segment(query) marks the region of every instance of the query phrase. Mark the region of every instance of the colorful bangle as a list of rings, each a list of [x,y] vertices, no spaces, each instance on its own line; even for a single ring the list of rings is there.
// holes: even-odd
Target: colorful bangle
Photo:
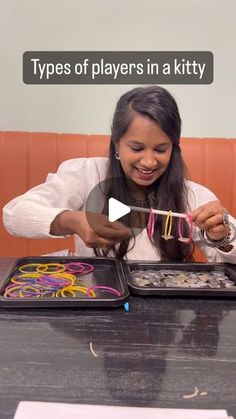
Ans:
[[[93,271],[94,271],[94,267],[91,265],[87,263],[83,262],[69,262],[71,263],[67,263],[64,265],[67,271],[71,273],[78,274],[82,275],[87,274]]]
[[[87,289],[87,296],[90,292],[91,294],[91,291],[96,290],[100,290],[109,292],[118,296],[121,296],[121,293],[116,289],[111,287],[105,286],[95,285]]]
[[[30,273],[26,273],[20,274],[16,276],[12,277],[10,281],[13,283],[18,284],[27,284],[27,283],[31,277],[32,278],[35,280],[37,278],[41,277],[41,274],[39,273],[34,272]]]
[[[10,285],[7,287],[6,288],[4,292],[4,297],[17,297],[19,296],[19,292],[20,288],[19,285]],[[16,292],[17,290],[18,294],[16,295],[12,295],[12,292]]]
[[[186,214],[187,219],[188,217],[189,225],[189,237],[187,238],[182,236],[182,226],[183,218],[179,218],[178,223],[178,232],[179,236],[178,240],[186,244],[189,244],[192,240],[192,233],[193,227],[192,216],[191,218],[190,214]],[[187,221],[186,218],[185,220]]]
[[[19,297],[23,298],[28,297],[33,297],[31,296],[37,297],[41,297],[41,291],[40,289],[33,286],[29,284],[30,285],[25,285],[22,287],[20,287],[19,293]],[[30,292],[27,292],[28,291]]]
[[[70,286],[68,287],[67,287],[57,291],[56,293],[56,297],[58,297],[61,295],[62,297],[66,297],[65,294],[67,292],[71,293],[73,296],[74,297],[76,296],[76,292],[80,292],[90,297],[95,297],[95,294],[93,290],[89,291],[90,290],[86,287],[80,286]]]
[[[18,270],[22,273],[34,273],[32,272],[44,273],[48,274],[55,273],[59,273],[65,271],[65,266],[61,264],[57,263],[40,264],[36,263],[29,263],[31,264],[26,264],[19,267],[18,266]],[[53,271],[49,270],[51,267],[55,267],[57,269]],[[27,268],[37,268],[33,271],[30,271],[32,270]]]
[[[56,273],[53,275],[49,275],[33,272],[31,273],[25,273],[11,278],[12,285],[9,285],[5,290],[5,296],[12,297],[40,297],[48,295],[48,294],[54,297],[56,292],[65,287],[73,286],[75,282],[76,278],[74,275],[65,272],[61,273]]]
[[[54,274],[61,273],[65,271],[65,266],[61,264],[57,263],[50,263],[42,265],[37,268],[37,272],[45,274]],[[55,270],[48,270],[53,267],[57,269]]]
[[[89,288],[82,285],[75,285],[78,280],[78,276],[87,274],[94,271],[94,267],[88,263],[82,262],[71,262],[66,264],[56,263],[41,264],[37,263],[31,263],[23,265],[17,268],[19,274],[14,276],[10,279],[10,284],[5,288],[4,297],[13,298],[39,298],[49,296],[52,298],[61,297],[65,298],[68,294],[76,297],[77,293],[81,293],[88,297],[96,298],[95,289],[111,293],[117,296],[122,296],[121,292],[114,288],[100,285],[95,285]]]
[[[43,267],[44,265],[45,264],[31,263],[30,264],[26,264],[19,267],[18,266],[18,270],[22,273],[26,273],[24,274],[30,273],[37,272],[37,268],[39,267]],[[36,268],[35,271],[28,270],[27,268]]]
[[[6,288],[4,293],[4,297],[21,297],[20,292],[23,291],[25,286],[23,287],[18,285],[16,286],[10,286]],[[37,293],[37,290],[33,289],[32,288],[34,288],[29,286],[31,285],[26,286],[31,288],[29,290],[34,291],[34,295],[36,290]],[[16,291],[18,294],[15,295]]]
[[[58,273],[42,276],[44,278],[50,282],[51,282],[55,281],[59,286],[61,280],[66,279],[70,281],[70,285],[72,285],[74,284],[76,280],[76,276],[70,273],[62,272],[63,273]]]
[[[76,282],[76,277],[73,275],[69,273],[64,272],[62,273],[56,273],[52,275],[43,275],[39,273],[35,273],[21,274],[15,277],[11,278],[11,282],[18,284],[27,284],[27,281],[32,278],[34,282],[38,284],[47,286],[47,285],[51,286],[52,285],[61,287],[66,286],[72,285]]]

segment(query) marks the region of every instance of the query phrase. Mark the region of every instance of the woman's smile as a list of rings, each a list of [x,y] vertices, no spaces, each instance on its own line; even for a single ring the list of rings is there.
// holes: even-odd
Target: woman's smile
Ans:
[[[152,182],[155,175],[157,172],[156,168],[155,170],[148,170],[137,168],[135,167],[136,172],[137,170],[137,175],[139,178],[140,179],[148,181],[152,180]]]

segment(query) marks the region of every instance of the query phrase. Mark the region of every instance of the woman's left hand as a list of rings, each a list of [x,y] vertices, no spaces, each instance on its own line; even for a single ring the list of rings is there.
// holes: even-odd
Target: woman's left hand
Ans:
[[[217,241],[221,240],[227,236],[228,232],[228,227],[223,224],[223,212],[225,209],[219,201],[211,201],[199,207],[190,214],[195,225],[199,227],[200,229],[205,231],[210,239]]]

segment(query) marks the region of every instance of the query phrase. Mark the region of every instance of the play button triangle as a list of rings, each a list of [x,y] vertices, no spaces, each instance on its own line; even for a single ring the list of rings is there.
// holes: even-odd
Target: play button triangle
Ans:
[[[108,202],[108,217],[110,222],[113,222],[121,218],[127,214],[131,211],[129,206],[126,205],[119,201],[114,198],[110,198]]]

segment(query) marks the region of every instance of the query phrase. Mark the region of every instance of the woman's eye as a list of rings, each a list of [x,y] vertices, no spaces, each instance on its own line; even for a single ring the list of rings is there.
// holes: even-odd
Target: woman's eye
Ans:
[[[155,151],[159,153],[164,153],[168,150],[164,149],[156,149]]]
[[[144,148],[136,147],[130,147],[131,150],[135,152],[141,152],[143,149]],[[154,151],[160,154],[164,153],[168,150],[164,149],[155,149]]]
[[[131,147],[131,150],[135,152],[143,151],[142,150],[142,148],[137,148]]]

